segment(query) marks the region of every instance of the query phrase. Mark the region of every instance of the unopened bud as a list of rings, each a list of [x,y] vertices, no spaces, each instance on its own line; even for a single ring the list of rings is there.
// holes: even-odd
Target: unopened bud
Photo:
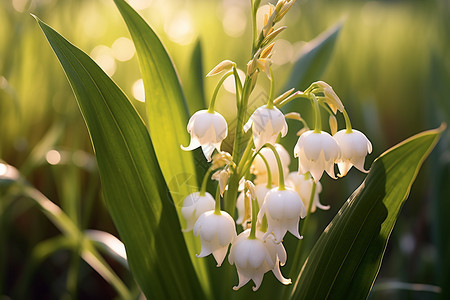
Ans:
[[[227,71],[232,69],[232,67],[236,65],[235,63],[229,60],[224,60],[214,67],[206,76],[207,77],[213,76],[218,74],[224,71]]]
[[[291,94],[295,89],[296,88],[292,88],[281,95],[274,99],[274,104],[276,104],[280,103],[284,100],[291,95]]]
[[[272,51],[275,44],[275,42],[273,42],[273,43],[269,45],[263,49],[260,55],[260,58],[266,58],[271,56],[272,55]]]
[[[331,132],[331,135],[334,135],[337,131],[337,120],[335,116],[334,115],[330,115],[329,120],[329,124]]]
[[[302,134],[309,130],[309,128],[305,127],[301,129],[295,134],[300,137]]]
[[[250,194],[252,199],[257,199],[256,190],[255,191],[255,186],[251,181],[247,180],[245,183],[245,187],[246,187]]]
[[[275,39],[279,34],[287,28],[287,26],[283,26],[269,33],[265,38],[262,43],[262,45],[268,44],[269,43]]]
[[[344,107],[341,101],[330,85],[329,85],[325,82],[321,81],[317,81],[311,85],[319,88],[319,91],[323,92],[325,100],[325,101],[333,112],[335,114],[337,113],[337,109],[343,113]]]
[[[227,165],[232,161],[232,157],[228,152],[222,151],[213,155],[212,159],[212,163],[211,168],[214,170],[223,167]]]
[[[285,15],[293,5],[295,2],[295,0],[292,0],[288,1],[284,1],[284,3],[283,7],[282,7],[274,20],[275,23],[279,22]]]
[[[291,112],[286,114],[285,113],[285,118],[287,119],[291,119],[301,121],[303,120],[300,114],[296,112]]]

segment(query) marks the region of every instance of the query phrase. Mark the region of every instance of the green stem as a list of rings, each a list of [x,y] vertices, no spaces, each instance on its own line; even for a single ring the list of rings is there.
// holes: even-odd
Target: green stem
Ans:
[[[215,103],[217,96],[219,90],[226,78],[232,75],[233,75],[233,70],[230,71],[224,74],[217,84],[212,96],[212,98],[209,105],[208,112],[210,113],[214,113],[214,109]]]
[[[239,106],[240,98],[241,100],[242,90],[242,84],[237,71],[236,67],[233,66],[233,69],[232,69],[235,81],[236,96],[237,106]]]
[[[262,159],[263,160],[267,170],[267,184],[266,186],[269,190],[272,186],[272,176],[269,164],[266,158],[259,152],[258,153],[258,154]]]
[[[204,178],[203,178],[200,192],[200,196],[205,196],[206,192],[206,188],[208,179],[211,172],[212,172],[212,168],[209,168],[204,176]]]
[[[215,207],[214,214],[219,215],[221,215],[220,197],[220,186],[218,183],[215,198]]]
[[[259,210],[259,206],[257,200],[258,199],[252,199],[252,214],[251,229],[249,237],[249,239],[256,239],[256,233],[257,215]]]
[[[278,167],[279,175],[279,181],[278,190],[285,190],[284,175],[283,169],[280,157],[276,149],[272,144],[268,143],[267,143],[263,146],[270,148],[273,152],[276,158]]]
[[[315,95],[311,93],[310,95],[311,103],[313,107],[315,114],[315,124],[314,133],[320,133],[322,129],[321,124],[321,120],[320,109],[318,101]]]
[[[310,98],[307,94],[303,93],[297,92],[276,105],[277,108],[281,108],[293,100],[299,98],[307,99],[310,100]]]
[[[346,125],[346,133],[351,133],[353,132],[350,119],[345,109],[344,108],[343,113]]]
[[[271,67],[270,69],[270,76],[271,74],[270,83],[271,83],[270,88],[269,97],[268,101],[267,106],[268,109],[272,109],[274,106],[273,99],[274,101],[274,86],[275,86],[274,82],[274,78],[273,73]]]

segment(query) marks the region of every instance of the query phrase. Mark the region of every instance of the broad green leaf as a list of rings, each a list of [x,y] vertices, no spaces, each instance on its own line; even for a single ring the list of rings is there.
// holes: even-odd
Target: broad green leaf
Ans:
[[[150,134],[161,169],[165,179],[172,191],[172,195],[175,203],[179,203],[188,193],[192,192],[192,187],[187,185],[176,186],[172,187],[171,182],[180,175],[192,175],[195,179],[195,170],[192,152],[181,151],[180,145],[188,145],[189,141],[186,129],[188,121],[188,110],[178,76],[171,60],[165,48],[156,34],[139,14],[123,0],[114,0],[128,28],[136,48],[145,88],[145,100],[147,108]]]
[[[314,39],[305,45],[299,58],[294,64],[289,80],[284,90],[287,90],[291,88],[295,88],[303,90],[307,88],[312,82],[319,80],[326,68],[331,57],[337,38],[342,27],[342,22],[339,23],[330,28]]]
[[[183,299],[203,298],[204,296],[183,239],[175,208],[162,175],[148,131],[135,109],[123,93],[105,73],[83,52],[71,44],[46,24],[39,20],[38,22],[60,62],[71,85],[88,128],[96,155],[105,200],[121,238],[125,245],[130,268],[143,291],[149,299]]]
[[[421,133],[408,139],[387,151],[375,160],[368,175],[362,184],[350,197],[320,237],[303,266],[300,275],[295,284],[292,296],[296,299],[365,299],[368,295],[378,273],[387,243],[396,221],[401,208],[408,196],[412,185],[423,162],[438,141],[440,135],[444,128],[440,128]]]
[[[207,108],[206,100],[204,92],[204,80],[205,75],[203,71],[203,59],[202,48],[200,38],[196,43],[194,48],[192,52],[189,67],[189,79],[185,86],[186,96],[188,100],[189,113],[192,114],[199,110]]]
[[[180,145],[188,145],[189,141],[186,129],[188,121],[188,110],[178,76],[171,60],[165,48],[156,34],[140,15],[135,11],[123,0],[114,0],[127,26],[135,45],[140,64],[145,90],[145,94],[150,134],[158,161],[162,172],[176,206],[179,218],[183,220],[180,211],[183,199],[189,194],[196,191],[198,186],[193,152],[182,151]],[[205,261],[195,257],[200,245],[195,240],[193,234],[190,232],[184,235],[191,259],[205,290],[209,287],[209,278],[206,272]],[[205,158],[197,156],[195,160],[198,166],[204,166]]]

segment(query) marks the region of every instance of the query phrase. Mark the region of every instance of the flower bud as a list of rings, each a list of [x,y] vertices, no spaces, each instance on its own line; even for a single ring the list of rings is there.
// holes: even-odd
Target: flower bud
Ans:
[[[223,71],[227,71],[232,69],[232,67],[236,65],[235,63],[229,60],[224,60],[214,67],[206,76],[207,77],[213,76],[218,74],[222,72]]]

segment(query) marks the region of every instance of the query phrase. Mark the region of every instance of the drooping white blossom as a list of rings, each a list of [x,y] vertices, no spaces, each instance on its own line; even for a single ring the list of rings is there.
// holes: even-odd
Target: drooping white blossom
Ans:
[[[216,214],[213,210],[204,213],[200,216],[194,226],[194,235],[196,236],[200,235],[201,243],[201,252],[196,257],[204,257],[210,254],[213,254],[219,268],[221,265],[226,255],[229,245],[237,235],[233,218],[225,211],[220,211],[220,214]]]
[[[184,150],[193,150],[202,146],[202,150],[207,160],[211,162],[211,156],[214,150],[220,151],[221,142],[226,138],[228,131],[228,127],[226,121],[223,116],[216,112],[211,113],[206,110],[200,110],[193,114],[188,122],[187,129],[191,136],[191,140],[188,147],[180,146]]]
[[[265,239],[269,234],[273,233],[276,243],[281,242],[287,231],[291,232],[295,236],[300,239],[302,238],[299,233],[298,229],[299,219],[306,217],[306,209],[298,193],[294,190],[288,187],[285,190],[279,190],[278,188],[274,188],[267,193],[263,204],[258,214],[258,220],[262,220],[265,213],[267,219],[268,227]]]
[[[262,158],[258,154],[254,160],[251,167],[251,173],[257,176],[254,181],[256,185],[263,184],[267,184],[268,179],[268,175],[267,168]],[[279,178],[279,171],[276,158],[273,152],[270,148],[266,147],[260,150],[260,154],[264,156],[268,163],[270,168],[272,177],[271,184],[277,186]],[[290,155],[284,147],[280,144],[276,143],[275,148],[280,157],[281,162],[284,175],[286,176],[289,172],[289,165],[291,161]]]
[[[298,172],[291,172],[287,177],[286,181],[286,185],[292,187],[300,196],[303,202],[305,207],[308,208],[312,190],[314,181],[311,176],[303,174],[299,174]],[[315,212],[316,208],[327,210],[331,207],[328,205],[324,205],[320,203],[319,194],[322,190],[322,186],[320,182],[317,182],[312,204],[311,208],[311,212]]]
[[[244,131],[247,132],[252,126],[253,138],[256,150],[259,150],[264,144],[269,143],[274,145],[280,132],[283,138],[286,134],[288,129],[286,121],[284,115],[280,110],[275,107],[269,108],[265,105],[256,109],[244,127]]]
[[[207,211],[213,210],[215,206],[215,201],[211,194],[206,191],[204,196],[200,196],[200,192],[196,192],[188,195],[183,201],[183,206],[181,209],[181,213],[186,221],[186,229],[182,230],[186,232],[193,229],[195,223],[200,216],[202,214]]]
[[[352,128],[352,132],[349,133],[344,129],[339,131],[333,136],[339,146],[341,150],[341,157],[337,161],[337,163],[341,177],[346,175],[353,165],[359,170],[366,173],[369,172],[364,169],[364,164],[366,155],[372,153],[372,144],[364,134],[357,130],[353,129]]]
[[[230,264],[235,265],[238,273],[239,282],[237,286],[233,287],[234,290],[237,290],[246,284],[251,280],[256,284],[252,287],[253,291],[257,291],[262,282],[264,274],[271,270],[279,281],[284,284],[290,284],[292,280],[283,278],[280,269],[280,264],[284,265],[287,258],[285,250],[281,243],[278,244],[274,242],[273,237],[263,240],[264,233],[258,230],[257,229],[255,238],[249,238],[251,229],[248,229],[244,231],[233,241],[228,258]]]
[[[326,171],[330,177],[335,179],[334,164],[340,157],[340,148],[332,136],[326,132],[323,131],[319,132],[314,132],[312,129],[304,133],[300,136],[294,149],[294,156],[299,158],[299,173],[304,174],[310,172],[316,183],[320,180],[324,171]]]

